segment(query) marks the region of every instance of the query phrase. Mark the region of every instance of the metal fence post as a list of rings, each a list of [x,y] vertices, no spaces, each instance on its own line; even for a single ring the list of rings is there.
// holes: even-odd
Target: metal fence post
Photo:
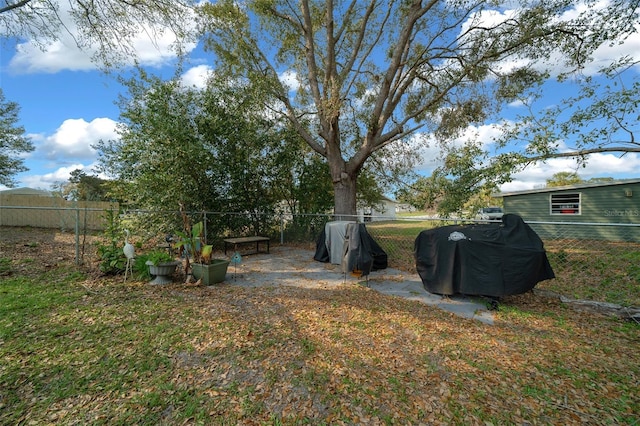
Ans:
[[[283,245],[284,243],[284,220],[283,215],[284,214],[280,213],[280,244]]]
[[[208,222],[207,213],[205,210],[203,213],[203,232],[204,240],[202,241],[202,245],[203,244],[207,243],[208,239],[207,241],[208,230],[207,232],[208,226]]]
[[[79,265],[80,262],[79,257],[79,240],[80,224],[79,226],[80,220],[80,211],[78,206],[76,206],[76,210],[75,231],[75,265]]]

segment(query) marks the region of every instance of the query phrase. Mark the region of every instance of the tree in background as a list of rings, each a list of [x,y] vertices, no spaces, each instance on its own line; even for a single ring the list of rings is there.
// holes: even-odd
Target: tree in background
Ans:
[[[599,69],[598,73],[602,78],[598,81],[591,75],[577,75],[574,80],[580,89],[575,96],[564,99],[556,105],[536,105],[539,97],[533,93],[519,98],[528,114],[523,114],[510,123],[505,123],[501,137],[497,139],[498,146],[504,146],[515,140],[527,145],[527,150],[516,156],[512,156],[509,161],[519,168],[552,158],[575,158],[580,166],[586,163],[590,155],[598,153],[640,153],[638,109],[640,105],[640,80],[638,79],[639,59],[625,56]],[[638,3],[629,9],[631,23],[636,25],[634,32],[640,29],[638,17]]]
[[[570,185],[574,185],[585,181],[575,172],[557,172],[550,178],[546,180],[546,187],[556,187]]]
[[[280,103],[273,111],[285,116],[307,144],[327,161],[334,190],[335,214],[352,215],[356,213],[357,179],[368,159],[377,152],[382,154],[393,145],[420,133],[432,135],[447,147],[470,124],[481,124],[504,105],[546,79],[548,73],[532,66],[532,62],[542,63],[561,56],[568,70],[579,69],[598,46],[630,30],[629,1],[609,4],[607,9],[596,8],[596,0],[589,0],[571,19],[564,15],[573,4],[564,0],[526,1],[513,6],[513,2],[437,1],[390,1],[346,2],[302,0],[296,3],[279,0],[251,0],[240,3],[230,0],[220,0],[202,5],[203,30],[207,38],[206,47],[214,52],[219,71],[263,85]]]
[[[113,186],[115,198],[128,200],[128,207],[162,212],[184,210],[188,212],[229,212],[260,213],[268,211],[272,204],[272,197],[265,185],[270,177],[260,175],[272,162],[262,155],[275,145],[270,136],[275,126],[261,117],[259,121],[252,121],[256,114],[251,89],[240,85],[224,88],[210,83],[206,90],[184,86],[178,77],[166,81],[139,70],[139,77],[129,79],[126,84],[130,93],[120,99],[121,114],[118,140],[102,141],[96,146],[100,156],[98,169],[122,184]],[[208,223],[208,232],[215,232],[224,225],[220,223]],[[181,228],[176,224],[167,223],[168,231]],[[243,217],[243,224],[233,223],[234,228],[239,229],[248,223]],[[159,217],[155,222],[162,223]]]
[[[108,195],[110,182],[93,175],[88,175],[80,169],[76,169],[70,173],[70,176],[67,182],[59,183],[55,185],[60,196],[68,200],[83,201],[110,201],[111,199]]]
[[[227,217],[224,225],[240,232],[244,226],[251,227],[253,232],[259,231],[260,219],[274,216],[284,203],[288,204],[291,212],[326,212],[326,180],[317,175],[324,167],[288,126],[264,110],[263,92],[248,84],[218,75],[211,76],[206,88],[184,87],[178,78],[166,81],[141,71],[139,77],[128,81],[129,96],[121,98],[121,114],[120,139],[100,142],[96,147],[100,154],[99,169],[121,184],[114,185],[112,195],[118,199],[129,200],[131,207],[153,210],[176,211],[182,206],[186,211],[243,213]]]
[[[436,211],[441,212],[440,207],[447,193],[447,188],[449,185],[449,180],[445,177],[434,174],[427,177],[420,177],[411,184],[401,187],[396,193],[396,197],[400,202],[408,204],[412,206],[418,210],[427,212]]]
[[[16,186],[13,178],[17,173],[28,170],[24,165],[24,159],[19,155],[33,151],[34,147],[30,139],[25,135],[25,131],[23,127],[18,125],[20,108],[18,104],[14,102],[6,101],[2,89],[0,89],[0,184],[10,187]]]
[[[554,105],[540,104],[541,92],[529,88],[512,99],[521,104],[526,112],[511,120],[504,120],[498,128],[501,134],[492,141],[469,141],[464,148],[450,150],[441,171],[456,180],[469,180],[469,175],[476,179],[479,188],[484,184],[495,186],[512,180],[514,174],[534,164],[555,158],[573,158],[579,166],[585,166],[593,153],[616,153],[622,156],[629,153],[640,153],[638,110],[640,103],[640,82],[638,78],[639,58],[624,56],[604,65],[590,75],[580,72],[571,75],[571,82],[579,88],[576,95],[564,99]],[[614,19],[619,21],[618,37],[606,32],[595,31],[588,39],[606,37],[620,41],[640,28],[637,2],[623,1],[615,4],[626,6]],[[557,78],[561,82],[569,82],[569,75],[561,75]],[[494,156],[482,147],[494,147]],[[471,168],[459,167],[459,164],[474,164]],[[614,180],[611,178],[593,178],[598,179]]]
[[[601,183],[611,183],[617,181],[611,177],[596,177],[585,180],[579,176],[577,172],[559,172],[554,174],[551,178],[546,180],[546,187],[554,187],[570,185],[574,185],[582,183],[598,184]]]
[[[592,183],[610,183],[615,182],[615,179],[611,177],[595,177],[587,180],[587,182]]]
[[[178,80],[163,81],[156,77],[150,76],[141,70],[139,78],[133,78],[127,81],[129,96],[122,96],[120,100],[121,116],[118,131],[122,137],[118,140],[100,141],[95,147],[99,152],[99,166],[95,170],[119,182],[112,189],[114,198],[126,200],[131,207],[177,210],[181,201],[191,210],[204,210],[210,207],[209,200],[216,200],[220,198],[210,181],[223,178],[213,174],[208,168],[216,162],[213,154],[203,149],[203,142],[199,135],[196,120],[202,103],[200,94],[194,90],[183,88]]]
[[[311,215],[319,213],[327,213],[331,209],[333,202],[333,189],[330,181],[326,178],[328,167],[325,161],[320,157],[314,154],[294,130],[289,127],[282,134],[283,140],[290,148],[279,151],[276,162],[280,165],[281,174],[279,183],[273,190],[277,193],[276,197],[283,203],[282,213],[290,213],[295,216]]]
[[[418,178],[415,182],[398,191],[398,198],[401,202],[406,203],[420,210],[437,212],[440,216],[447,217],[453,214],[460,216],[473,216],[478,208],[502,204],[492,196],[498,191],[498,187],[484,186],[479,187],[473,183],[463,182],[441,174],[441,170],[436,170],[431,176]]]

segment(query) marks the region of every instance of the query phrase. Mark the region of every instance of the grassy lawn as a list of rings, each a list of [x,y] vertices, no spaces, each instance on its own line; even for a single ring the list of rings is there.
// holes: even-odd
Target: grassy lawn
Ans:
[[[640,408],[640,327],[610,318],[576,312],[550,300],[538,299],[529,294],[505,300],[493,326],[469,320],[407,300],[385,296],[357,284],[334,290],[290,288],[265,288],[247,289],[225,285],[213,289],[175,285],[160,287],[87,276],[68,265],[58,265],[27,276],[5,275],[0,280],[0,424],[256,424],[260,425],[335,424],[635,424]],[[5,260],[5,273],[25,267]]]
[[[96,266],[75,267],[68,237],[52,232],[39,242],[37,230],[23,229],[20,233],[0,228],[0,424],[110,425],[207,424],[215,425],[452,424],[563,424],[636,424],[640,410],[640,325],[618,319],[577,311],[555,300],[530,293],[503,299],[493,325],[468,320],[415,301],[386,296],[354,283],[337,289],[279,288],[241,288],[226,284],[210,288],[180,285],[155,286],[96,275]],[[606,298],[596,285],[606,276],[627,277],[624,284],[613,278],[606,290],[634,301],[628,283],[637,284],[637,255],[626,246],[619,259],[596,260],[595,252],[568,251],[565,246],[548,248],[552,261],[592,272],[569,276],[570,266],[562,274],[568,277],[558,285],[566,294],[591,290],[595,298]],[[389,241],[403,242],[412,257],[412,238],[423,224],[386,231]]]

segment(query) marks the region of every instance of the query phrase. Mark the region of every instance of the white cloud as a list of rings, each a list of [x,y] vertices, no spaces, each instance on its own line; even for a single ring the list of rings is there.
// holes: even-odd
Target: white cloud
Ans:
[[[575,172],[584,180],[599,177],[610,177],[616,179],[637,178],[640,167],[640,154],[630,153],[623,155],[616,153],[596,153],[589,156],[584,166],[580,164],[574,158],[552,158],[543,163],[537,163],[514,175],[514,181],[504,185],[501,189],[508,192],[513,191],[531,189],[544,186],[549,178],[559,172]],[[573,151],[564,142],[559,141],[559,152],[568,152]]]
[[[154,66],[160,66],[168,63],[176,58],[176,53],[173,47],[176,42],[176,36],[169,31],[157,38],[152,40],[146,31],[139,31],[137,36],[133,42],[134,49],[138,60],[141,65]],[[196,47],[196,43],[190,43],[184,47],[187,53]],[[133,64],[132,61],[129,65]]]
[[[16,45],[16,53],[9,63],[10,72],[21,74],[26,73],[55,73],[63,70],[82,71],[94,70],[99,67],[90,59],[95,53],[95,49],[80,49],[71,36],[66,35],[42,48],[30,41]],[[171,46],[175,41],[175,37],[170,34],[166,34],[154,41],[145,37],[147,32],[141,31],[139,36],[133,42],[137,57],[131,56],[129,62],[125,65],[133,65],[136,58],[143,66],[160,66],[174,60],[176,55]],[[189,49],[195,48],[193,44]]]
[[[555,173],[562,172],[576,172],[577,166],[573,160],[569,159],[552,159],[544,163],[540,163],[529,166],[524,170],[513,175],[513,181],[503,184],[500,189],[504,192],[508,192],[532,189],[544,186],[547,179],[551,178]]]
[[[636,32],[630,35],[626,40],[613,44],[606,43],[602,45],[593,53],[591,62],[587,63],[583,72],[585,75],[592,76],[598,74],[600,69],[609,65],[616,60],[623,57],[627,56],[640,60],[640,24],[635,26]],[[637,64],[633,67],[640,72],[640,64]]]
[[[96,175],[104,180],[109,178],[103,174],[95,174],[96,161],[86,164],[81,162],[77,162],[51,169],[52,171],[41,173],[31,173],[21,176],[20,177],[20,186],[38,189],[51,190],[55,184],[68,181],[72,172],[76,170],[80,170],[84,172],[88,175]],[[0,190],[6,189],[8,188],[0,186]]]
[[[584,181],[596,177],[611,177],[615,179],[637,178],[638,174],[637,170],[640,170],[640,155],[633,153],[627,154],[623,156],[607,153],[591,155],[585,167],[579,166],[574,159],[566,158],[562,158],[551,159],[544,163],[540,163],[531,166],[513,176],[514,180],[512,182],[506,183],[499,189],[504,192],[509,192],[532,189],[543,187],[548,179],[558,172],[576,172]]]
[[[65,161],[70,158],[81,159],[92,159],[96,157],[96,151],[90,146],[102,140],[105,140],[117,138],[116,127],[116,122],[109,118],[97,118],[89,122],[82,119],[68,119],[63,122],[53,135],[46,137],[42,143],[38,146],[36,154],[40,153],[48,159],[64,159]]]
[[[517,100],[506,104],[511,108],[521,108],[525,106],[525,104],[523,100]]]
[[[480,141],[484,149],[488,149],[492,145],[494,144],[494,139],[501,135],[501,131],[497,126],[493,124],[487,124],[476,127],[469,126],[462,136],[457,139],[457,143],[461,144],[469,140],[476,140]]]
[[[296,72],[292,70],[287,70],[279,75],[279,79],[285,87],[286,87],[291,91],[297,91],[300,86],[297,76]]]
[[[199,89],[203,89],[206,85],[208,79],[213,71],[212,67],[208,65],[197,65],[199,66],[192,67],[181,76],[182,84],[187,87],[194,87]]]
[[[604,153],[598,153],[590,156],[584,172],[579,170],[578,173],[582,176],[587,178],[596,177],[612,177],[625,175],[629,175],[633,177],[638,177],[638,172],[640,169],[640,155],[635,153],[629,153],[623,156],[618,154]]]
[[[71,39],[73,45],[69,45],[69,36],[61,40],[55,41],[50,44],[43,50],[31,42],[22,43],[17,45],[15,55],[11,60],[9,64],[10,71],[14,73],[24,74],[40,72],[49,73],[55,73],[63,69],[78,71],[95,69],[96,67],[91,61],[90,55],[86,52],[81,51]]]
[[[51,189],[54,184],[61,182],[67,182],[71,173],[75,170],[79,169],[88,174],[92,174],[93,164],[87,165],[80,163],[74,163],[57,169],[51,172],[43,174],[31,174],[21,179],[22,183],[25,186],[32,188]]]
[[[434,138],[424,134],[417,134],[412,139],[411,144],[415,145],[419,152],[419,157],[423,159],[422,163],[417,166],[416,172],[426,175],[430,175],[436,167],[442,165],[443,153],[439,145]],[[459,147],[470,141],[475,140],[479,141],[485,150],[490,150],[495,138],[499,136],[500,132],[496,125],[492,124],[477,126],[470,126],[462,132],[461,136],[450,142],[451,146]]]

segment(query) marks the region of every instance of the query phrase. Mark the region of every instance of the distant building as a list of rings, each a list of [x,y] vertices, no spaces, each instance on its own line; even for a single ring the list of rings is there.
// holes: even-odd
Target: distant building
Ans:
[[[569,186],[551,187],[522,191],[503,193],[497,195],[503,198],[504,213],[518,214],[542,236],[556,236],[566,234],[566,238],[599,239],[622,241],[640,241],[640,227],[635,226],[625,227],[624,225],[640,225],[640,178],[602,183],[583,183]],[[559,225],[547,224],[535,224],[535,222],[555,222]],[[601,224],[604,226],[588,226],[583,224]],[[621,224],[621,226],[605,226],[612,224]],[[570,227],[566,224],[576,224]]]
[[[409,213],[417,211],[417,209],[413,206],[409,204],[405,203],[401,203],[396,206],[396,211],[399,213]]]
[[[38,196],[49,197],[53,197],[53,193],[49,191],[44,190],[25,187],[19,188],[13,188],[0,191],[0,194],[7,195],[7,196],[11,195],[11,196],[15,195]]]
[[[366,222],[390,220],[394,220],[396,217],[396,210],[399,202],[386,197],[383,197],[378,206],[371,208],[370,207],[364,208],[358,208],[357,213],[359,222]]]
[[[105,225],[104,212],[108,210],[118,212],[118,203],[83,201],[68,201],[48,191],[30,188],[16,188],[0,191],[0,226],[25,226],[47,228],[58,228],[64,230],[75,229],[79,226],[94,230],[103,230]]]

